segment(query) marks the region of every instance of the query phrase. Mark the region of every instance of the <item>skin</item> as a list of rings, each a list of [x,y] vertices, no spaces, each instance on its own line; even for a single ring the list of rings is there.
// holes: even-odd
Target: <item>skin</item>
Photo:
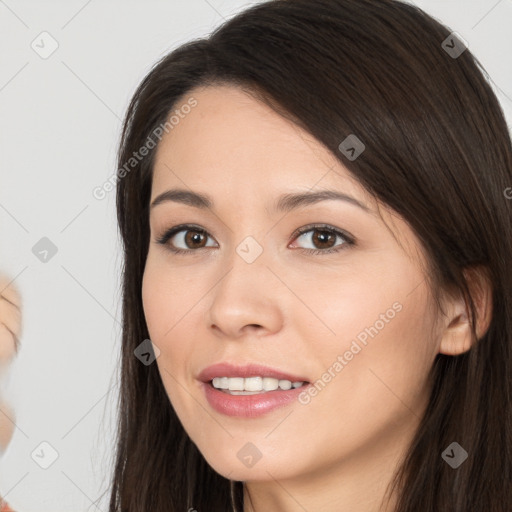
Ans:
[[[143,306],[151,339],[161,352],[156,360],[167,394],[183,426],[210,465],[224,477],[244,482],[255,508],[246,502],[245,511],[299,511],[308,510],[366,512],[393,509],[379,506],[391,477],[417,427],[430,392],[427,376],[437,353],[458,354],[470,348],[471,340],[464,301],[457,295],[443,295],[444,315],[437,312],[425,278],[426,259],[416,236],[404,220],[370,196],[339,161],[314,138],[234,86],[213,86],[189,92],[199,102],[160,142],[155,161],[151,200],[166,190],[177,187],[211,195],[215,206],[205,210],[169,201],[152,208],[150,216],[151,237],[142,287]],[[227,417],[210,408],[196,377],[204,367],[223,361],[239,364],[255,362],[304,376],[313,383],[347,351],[358,334],[371,326],[398,301],[402,308],[308,404],[296,403],[253,419]],[[330,188],[352,196],[368,207],[369,212],[347,202],[328,200],[286,214],[271,212],[271,206],[280,194]],[[293,238],[295,229],[319,222],[349,232],[357,243],[330,254],[308,254],[308,249],[324,250],[343,246],[344,239],[333,236],[331,242],[314,241],[315,230]],[[156,241],[167,229],[182,223],[195,223],[207,231],[207,237],[195,247],[193,239],[186,245],[181,231],[163,246]],[[264,248],[262,254],[250,265],[235,250],[250,235]],[[237,458],[237,452],[250,441],[263,455],[250,469]],[[168,249],[173,245],[191,252],[177,255]],[[482,305],[488,304],[488,295],[483,294]]]
[[[0,379],[2,379],[7,371],[11,362],[15,356],[16,352],[16,339],[19,340],[21,336],[21,297],[19,292],[6,276],[0,276]],[[12,437],[14,430],[14,412],[10,405],[6,403],[0,393],[0,454],[5,451]]]

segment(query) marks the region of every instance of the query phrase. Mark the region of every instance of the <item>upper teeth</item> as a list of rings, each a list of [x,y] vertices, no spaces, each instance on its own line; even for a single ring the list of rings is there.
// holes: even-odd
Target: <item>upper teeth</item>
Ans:
[[[292,386],[295,388],[302,386],[303,382],[292,382],[284,379],[280,380],[275,378],[255,376],[257,377],[242,378],[240,377],[231,378],[227,377],[219,377],[213,378],[212,383],[213,387],[232,391],[271,391],[279,388],[282,390],[289,390]]]

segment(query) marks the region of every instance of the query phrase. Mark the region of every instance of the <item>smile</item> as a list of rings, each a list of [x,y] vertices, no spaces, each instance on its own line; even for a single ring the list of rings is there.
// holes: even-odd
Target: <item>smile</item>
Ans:
[[[247,378],[237,377],[215,377],[212,381],[213,387],[233,395],[243,395],[263,393],[276,390],[284,390],[284,391],[303,386],[304,382],[299,381],[295,382],[291,382],[290,380],[267,377],[256,376]]]

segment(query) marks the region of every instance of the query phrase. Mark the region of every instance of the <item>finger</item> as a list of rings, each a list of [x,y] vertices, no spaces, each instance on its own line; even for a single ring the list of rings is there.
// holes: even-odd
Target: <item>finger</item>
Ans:
[[[19,347],[19,339],[10,331],[2,324],[0,327],[0,366],[2,366],[10,361],[14,356],[17,352]]]
[[[0,400],[0,454],[4,452],[9,444],[14,432],[15,426],[15,414],[13,408],[8,404]]]
[[[3,297],[12,304],[21,309],[21,296],[19,291],[13,282],[13,280],[2,274],[0,274],[0,296]]]
[[[21,309],[11,303],[2,296],[0,296],[0,325],[5,326],[7,330],[11,332],[13,336],[19,340],[21,338],[22,322],[22,316]]]

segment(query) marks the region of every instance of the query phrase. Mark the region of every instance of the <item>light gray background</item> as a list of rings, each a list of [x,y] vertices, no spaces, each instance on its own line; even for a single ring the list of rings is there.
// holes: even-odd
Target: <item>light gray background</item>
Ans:
[[[116,367],[120,341],[119,244],[115,221],[115,191],[101,201],[94,198],[91,191],[115,172],[115,153],[123,115],[136,86],[156,60],[183,42],[206,35],[231,15],[256,2],[221,0],[122,1],[78,0],[55,2],[0,0],[0,269],[14,279],[24,298],[24,329],[21,352],[11,368],[3,387],[16,410],[16,431],[11,444],[0,460],[0,493],[20,512],[107,511],[108,493],[99,499],[108,486],[116,394]],[[512,120],[512,0],[429,0],[413,2],[460,34],[486,69],[511,126]],[[30,45],[45,30],[58,42],[58,49],[45,60]],[[42,237],[49,237],[59,251],[45,264],[32,253],[32,248]],[[40,442],[48,442],[58,453],[58,459],[46,470],[36,463],[50,460],[51,450]]]

